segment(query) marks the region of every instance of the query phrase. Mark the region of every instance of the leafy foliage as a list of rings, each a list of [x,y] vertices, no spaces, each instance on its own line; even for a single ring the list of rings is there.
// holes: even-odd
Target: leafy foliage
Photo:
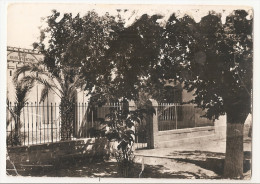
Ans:
[[[72,126],[75,119],[75,114],[73,110],[75,102],[76,89],[84,87],[85,81],[78,75],[74,75],[73,69],[69,68],[63,68],[62,72],[58,75],[55,75],[47,71],[44,63],[38,62],[40,63],[33,63],[27,64],[17,69],[14,75],[14,81],[17,81],[21,73],[25,73],[26,75],[20,79],[21,83],[25,85],[29,83],[31,88],[36,83],[37,83],[43,86],[41,93],[40,102],[44,102],[48,95],[49,91],[53,91],[57,96],[61,98],[60,110],[61,114],[61,130],[62,128],[61,135],[62,139],[68,139],[71,137],[73,129]]]
[[[122,104],[120,108],[116,107],[110,107],[110,113],[106,115],[106,119],[101,123],[107,126],[107,130],[105,134],[109,141],[116,143],[118,143],[116,148],[115,157],[119,165],[119,172],[125,177],[129,177],[131,173],[130,171],[133,166],[134,152],[134,146],[136,133],[136,129],[141,122],[146,117],[149,112],[151,113],[152,111],[144,105],[134,110],[129,110],[128,102],[126,100],[121,103]]]
[[[58,11],[53,10],[52,15],[45,18],[47,24],[46,28],[41,30],[40,42],[32,44],[36,48],[44,55],[44,62],[42,63],[31,64],[24,66],[17,71],[17,76],[23,72],[30,72],[30,74],[24,77],[24,81],[35,81],[43,85],[41,96],[41,103],[46,98],[50,90],[56,93],[61,99],[60,109],[61,113],[62,138],[66,139],[70,138],[73,130],[73,121],[75,120],[74,107],[76,91],[78,89],[85,89],[91,92],[95,85],[105,83],[110,77],[110,66],[104,56],[106,51],[109,47],[109,42],[115,38],[120,27],[120,23],[116,22],[114,17],[107,14],[100,16],[94,11],[89,11],[86,15],[82,17],[78,13],[74,18],[71,13],[65,13],[62,17]],[[38,74],[36,77],[36,71]]]
[[[108,13],[103,16],[99,16],[95,11],[90,11],[82,17],[78,13],[74,18],[71,13],[66,13],[62,16],[54,9],[52,14],[46,18],[47,28],[41,30],[42,35],[39,43],[35,43],[35,45],[45,56],[44,61],[53,75],[59,75],[64,68],[69,67],[76,68],[77,73],[80,73],[85,80],[85,89],[91,91],[95,85],[105,82],[110,78],[110,64],[105,57],[105,53],[110,47],[110,42],[117,37],[117,32],[122,28],[122,24],[115,20],[116,18],[108,14]]]
[[[21,139],[21,134],[20,129],[22,125],[21,118],[20,119],[22,110],[25,106],[28,99],[27,97],[29,93],[33,87],[33,81],[31,80],[24,81],[23,79],[19,78],[20,72],[19,74],[15,73],[17,74],[13,76],[13,81],[15,88],[15,100],[16,100],[13,105],[10,103],[8,99],[7,100],[7,108],[11,115],[10,119],[7,120],[7,127],[11,124],[13,119],[15,123],[14,130],[14,135],[13,137],[9,137],[8,136],[7,141],[9,141],[9,144],[16,145],[21,145],[22,140]]]
[[[211,12],[197,23],[188,15],[179,18],[172,14],[163,28],[156,22],[162,17],[158,15],[150,16],[144,15],[127,28],[123,26],[124,22],[120,16],[114,17],[109,15],[99,16],[93,11],[88,12],[84,17],[78,15],[74,17],[70,14],[64,14],[61,18],[59,12],[54,10],[51,16],[48,16],[46,20],[48,27],[42,31],[41,41],[33,45],[39,48],[45,56],[44,62],[51,73],[42,73],[50,78],[55,79],[55,82],[50,82],[42,78],[31,75],[26,80],[37,81],[45,85],[42,95],[43,100],[50,88],[58,92],[64,105],[70,104],[76,88],[85,84],[85,88],[92,95],[91,102],[103,104],[106,100],[137,100],[141,97],[159,99],[163,98],[164,87],[167,82],[172,82],[177,85],[182,84],[183,88],[194,93],[194,99],[190,101],[206,111],[206,117],[215,120],[226,112],[230,123],[243,123],[251,109],[253,44],[252,25],[253,20],[248,18],[248,13],[243,10],[237,10],[227,17],[226,23],[222,24],[220,15]],[[108,138],[119,140],[119,160],[130,161],[132,153],[133,133],[134,122],[143,117],[142,105],[137,111],[130,111],[124,108],[120,110],[112,109],[105,122],[109,126]],[[38,67],[29,67],[31,71],[38,71]],[[63,108],[64,118],[68,114]],[[22,69],[28,71],[28,65]],[[59,85],[54,84],[56,81]]]
[[[211,119],[216,119],[221,115],[229,111],[236,111],[246,115],[250,112],[252,83],[252,20],[249,20],[245,17],[249,14],[242,10],[235,10],[232,15],[228,16],[225,24],[221,24],[221,17],[213,12],[202,18],[200,22],[196,23],[190,17],[185,16],[181,19],[177,19],[173,14],[169,20],[163,33],[164,43],[162,55],[162,65],[157,68],[158,72],[162,74],[159,78],[164,79],[174,79],[184,83],[184,88],[194,92],[195,99],[190,102],[197,104],[197,106],[207,110],[206,116]]]
[[[127,27],[118,33],[118,37],[111,44],[111,46],[107,53],[106,52],[107,57],[111,63],[113,76],[111,80],[107,89],[112,96],[112,98],[126,98],[129,100],[138,100],[139,92],[143,90],[147,87],[147,79],[151,76],[151,71],[156,64],[158,60],[159,49],[160,39],[158,36],[162,29],[156,21],[162,17],[158,15],[154,15],[150,17],[145,14],[135,21],[131,26]]]
[[[163,36],[165,42],[161,58],[163,58],[162,63],[156,70],[163,75],[159,75],[160,81],[171,79],[171,78],[184,84],[184,88],[194,93],[194,99],[190,101],[206,111],[205,117],[215,120],[221,115],[227,114],[227,136],[225,170],[225,177],[236,178],[243,176],[243,138],[243,128],[230,128],[233,127],[242,127],[248,115],[251,111],[252,85],[252,59],[253,55],[252,24],[253,20],[248,18],[248,13],[243,10],[236,10],[226,18],[226,23],[222,24],[220,15],[210,12],[207,16],[203,17],[199,23],[196,23],[186,15],[183,19],[178,19],[173,15],[168,21]],[[239,134],[234,135],[234,131],[239,132]],[[236,162],[241,160],[240,165]]]

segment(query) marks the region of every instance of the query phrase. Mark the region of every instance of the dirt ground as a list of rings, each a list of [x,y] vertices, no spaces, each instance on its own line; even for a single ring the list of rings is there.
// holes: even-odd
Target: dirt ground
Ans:
[[[175,152],[171,153],[176,156],[174,159],[153,157],[145,157],[145,158],[136,156],[136,162],[133,167],[132,173],[130,177],[137,178],[161,178],[184,179],[221,179],[223,172],[224,157],[223,153],[200,152],[198,151],[193,152],[189,151]],[[74,177],[105,178],[120,178],[123,176],[118,173],[118,166],[116,160],[112,159],[107,161],[91,162],[82,162],[68,165],[64,165],[57,169],[40,167],[42,168],[27,168],[24,172],[17,172],[23,176],[40,177],[44,176],[49,177]],[[250,179],[251,176],[250,163],[247,163],[247,166],[245,163],[245,179]],[[209,158],[206,159],[202,159],[203,155]],[[142,167],[145,169],[142,171]]]
[[[57,169],[45,169],[41,168],[35,169],[29,169],[23,172],[18,173],[23,176],[38,177],[44,177],[42,176],[51,177],[74,177],[105,178],[116,178],[123,177],[118,174],[117,163],[111,160],[97,163],[84,163],[73,165],[67,166],[63,168]],[[146,165],[142,173],[141,172],[142,165],[138,163],[135,164],[133,170],[134,172],[131,177],[138,178],[161,178],[190,179],[213,178],[217,178],[217,175],[214,175],[214,177],[210,177],[202,172],[198,171],[197,173],[193,171],[193,172],[189,171],[189,167],[191,169],[195,167],[190,164],[186,164],[184,163],[180,164],[177,160],[177,162],[173,161],[172,163],[176,166],[176,170],[169,169],[167,166],[159,165]],[[182,167],[188,169],[180,169],[180,165]]]
[[[135,163],[133,167],[131,177],[136,178],[161,178],[184,179],[221,179],[223,172],[225,153],[225,141],[223,140],[208,143],[203,143],[199,145],[180,145],[179,147],[159,149],[150,149],[136,150],[135,155]],[[119,172],[117,163],[115,159],[110,159],[106,161],[97,161],[97,160],[90,162],[85,161],[75,162],[74,164],[68,163],[69,164],[61,163],[60,168],[42,167],[26,167],[26,169],[18,171],[18,174],[24,176],[39,177],[43,176],[52,177],[74,177],[105,178],[117,178],[122,177]],[[244,139],[244,156],[245,160],[244,165],[244,179],[250,179],[251,175],[251,139]]]
[[[159,172],[166,173],[174,176],[180,173],[183,175],[178,177],[181,178],[184,174],[185,178],[208,179],[218,179],[222,178],[224,168],[225,150],[226,143],[224,139],[222,140],[216,140],[208,142],[202,142],[198,144],[194,144],[180,145],[173,148],[165,148],[136,150],[136,162],[140,163],[144,163],[145,166],[164,166],[157,170]],[[251,138],[246,138],[244,141],[244,179],[251,179]]]

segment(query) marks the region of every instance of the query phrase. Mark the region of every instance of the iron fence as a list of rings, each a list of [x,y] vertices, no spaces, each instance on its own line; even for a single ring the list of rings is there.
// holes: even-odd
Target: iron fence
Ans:
[[[200,117],[205,113],[202,109],[198,108],[194,108],[196,107],[192,105],[182,105],[174,103],[159,103],[158,108],[158,130],[160,131],[164,131],[178,129],[191,128],[203,126],[212,126],[214,125],[213,121],[210,120],[206,118]]]
[[[23,107],[16,103],[8,102],[7,109],[7,146],[22,145],[28,145],[55,142],[61,141],[61,127],[62,121],[59,103],[50,103],[46,102],[40,103],[35,102],[26,103]],[[66,139],[89,138],[105,136],[100,119],[104,118],[109,113],[111,108],[122,109],[122,103],[108,103],[100,107],[96,106],[90,108],[87,103],[75,103],[70,105],[74,107],[69,109],[73,111],[72,131],[71,136]],[[178,129],[198,127],[199,126],[210,126],[214,125],[213,122],[205,118],[201,118],[201,116],[204,112],[202,110],[191,105],[185,105],[166,103],[159,103],[158,108],[158,131],[164,131]],[[149,134],[146,121],[142,121],[137,126],[135,130],[135,141],[138,147],[146,147]]]
[[[135,148],[137,149],[146,148],[147,146],[147,139],[148,135],[147,128],[145,120],[142,120],[142,121],[136,124],[135,131]],[[124,103],[115,102],[113,103],[107,103],[102,106],[98,107],[96,107],[94,111],[91,112],[95,114],[92,114],[93,120],[103,119],[105,118],[107,114],[109,114],[111,108],[119,110],[122,108],[123,104]],[[136,106],[128,106],[129,109],[136,109]]]
[[[55,142],[61,141],[61,122],[60,103],[49,103],[45,102],[41,103],[34,102],[27,103],[22,107],[16,103],[8,102],[7,107],[7,114],[6,112],[7,122],[6,132],[7,138],[7,146],[24,145],[29,145],[46,143]],[[88,119],[88,115],[94,112],[88,109],[86,103],[76,103],[72,104],[73,108],[74,120],[71,122],[72,126],[72,132],[71,137],[66,138],[72,140],[77,138],[88,137],[96,137],[91,133],[91,129],[98,126],[99,122],[93,120],[93,116]]]
[[[7,107],[7,128],[6,126],[7,144],[9,146],[24,145],[28,145],[57,142],[62,140],[61,133],[62,121],[60,109],[60,103],[56,103],[42,102],[44,103],[30,102],[26,103],[23,105],[16,103],[8,102]],[[71,137],[66,137],[66,139],[73,140],[79,138],[93,138],[106,136],[104,134],[104,126],[102,126],[100,119],[105,117],[109,112],[111,108],[122,109],[122,103],[115,102],[117,103],[107,103],[100,107],[98,106],[90,106],[86,103],[74,103],[70,105],[74,108],[68,108],[68,110],[73,111],[73,115],[74,119],[71,123],[72,127],[72,132]]]

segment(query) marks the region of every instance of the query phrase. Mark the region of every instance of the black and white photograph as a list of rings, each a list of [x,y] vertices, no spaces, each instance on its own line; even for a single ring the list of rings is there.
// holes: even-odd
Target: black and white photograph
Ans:
[[[66,178],[95,179],[103,181],[110,178],[120,178],[123,183],[125,179],[137,179],[144,182],[148,179],[186,179],[198,182],[202,180],[229,181],[250,181],[254,164],[252,160],[252,141],[255,135],[253,131],[255,123],[253,105],[254,97],[253,86],[258,85],[253,82],[254,60],[254,7],[238,5],[158,4],[122,4],[86,3],[14,2],[8,4],[6,11],[6,37],[4,66],[0,72],[6,72],[6,79],[3,83],[6,87],[3,107],[5,116],[2,120],[5,146],[1,146],[1,151],[5,153],[5,173],[7,178],[21,178],[22,182],[29,178],[63,178],[66,183]]]

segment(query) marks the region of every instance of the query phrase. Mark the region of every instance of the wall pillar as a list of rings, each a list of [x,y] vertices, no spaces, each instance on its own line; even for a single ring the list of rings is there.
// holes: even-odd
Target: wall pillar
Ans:
[[[158,136],[158,104],[156,100],[150,99],[146,104],[148,111],[149,109],[147,116],[146,115],[147,131],[147,147],[148,149],[152,149],[158,147],[157,134]]]
[[[134,101],[132,100],[128,100],[129,111],[135,111],[136,110],[136,106]]]

